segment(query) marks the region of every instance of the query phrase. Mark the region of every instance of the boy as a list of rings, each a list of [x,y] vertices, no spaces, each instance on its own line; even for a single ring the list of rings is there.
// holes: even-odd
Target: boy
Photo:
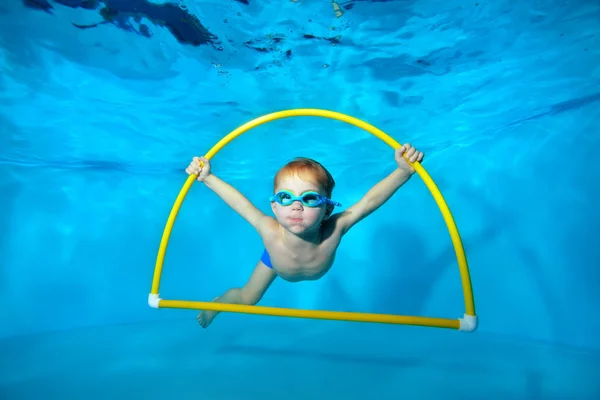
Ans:
[[[271,208],[275,218],[265,215],[237,190],[212,174],[209,159],[195,157],[186,169],[186,173],[198,175],[197,180],[203,182],[255,228],[263,240],[265,250],[248,281],[242,288],[233,288],[213,300],[214,302],[253,305],[257,304],[273,281],[278,276],[290,282],[319,279],[326,274],[334,262],[336,251],[344,234],[353,226],[384,204],[416,171],[405,159],[413,163],[422,161],[424,155],[408,143],[395,150],[395,158],[398,168],[368,191],[364,197],[351,207],[340,213],[332,215],[334,207],[342,205],[330,199],[335,183],[331,175],[320,163],[308,158],[297,158],[280,169],[274,179],[274,194],[271,198]],[[201,311],[197,318],[202,327],[207,328],[218,313],[214,311]]]

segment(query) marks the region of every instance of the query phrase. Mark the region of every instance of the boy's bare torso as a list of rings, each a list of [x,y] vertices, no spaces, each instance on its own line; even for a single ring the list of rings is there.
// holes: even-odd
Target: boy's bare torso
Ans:
[[[337,249],[341,241],[342,235],[341,229],[337,228],[337,214],[322,222],[319,237],[313,242],[301,242],[296,245],[284,242],[283,228],[275,219],[269,216],[264,228],[260,233],[264,244],[270,256],[273,267],[277,273],[282,279],[292,282],[307,280],[317,280],[328,272],[334,262]]]
[[[330,177],[317,184],[313,180],[304,180],[295,175],[285,175],[276,181],[279,188],[292,202],[273,197],[271,208],[276,218],[267,216],[250,202],[243,194],[210,172],[210,161],[204,157],[195,157],[186,169],[187,174],[196,174],[198,179],[211,189],[257,230],[262,239],[270,260],[268,267],[269,260],[261,258],[243,288],[231,288],[221,295],[214,298],[212,302],[251,305],[257,304],[277,276],[291,282],[320,279],[332,267],[341,239],[349,229],[384,204],[410,177],[416,170],[406,162],[421,162],[424,155],[408,144],[394,150],[394,157],[399,167],[374,186],[355,204],[338,214],[330,215],[332,211],[327,207],[341,205],[327,198],[326,207],[319,207],[320,203],[314,205],[297,195],[317,191],[322,201],[326,191],[329,197],[333,186],[333,180],[325,169],[325,173]],[[219,311],[203,310],[197,316],[199,324],[206,328],[212,321]],[[319,164],[313,161],[312,165]]]

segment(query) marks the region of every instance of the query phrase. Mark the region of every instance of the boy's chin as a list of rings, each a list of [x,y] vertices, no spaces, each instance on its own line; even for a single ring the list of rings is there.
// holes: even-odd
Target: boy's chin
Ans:
[[[307,229],[304,226],[296,224],[291,224],[293,225],[287,225],[286,228],[289,232],[298,234],[306,232]]]
[[[309,233],[314,230],[315,230],[314,227],[309,227],[302,225],[294,224],[296,225],[290,225],[286,226],[286,228],[289,232],[294,234],[297,235],[303,235]]]

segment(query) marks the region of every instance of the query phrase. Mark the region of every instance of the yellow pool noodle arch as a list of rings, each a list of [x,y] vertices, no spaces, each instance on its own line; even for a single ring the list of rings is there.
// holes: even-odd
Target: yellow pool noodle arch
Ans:
[[[466,311],[462,318],[453,319],[354,312],[340,312],[283,308],[180,300],[167,300],[159,298],[159,287],[167,246],[174,222],[185,197],[198,175],[189,175],[176,199],[167,221],[160,244],[154,272],[151,291],[148,298],[149,306],[155,308],[172,308],[219,311],[276,316],[349,321],[412,325],[446,328],[472,332],[477,328],[477,320],[469,271],[465,253],[459,233],[451,213],[442,195],[434,182],[419,162],[410,163],[421,177],[432,194],[440,209],[449,231],[457,258],[462,284]],[[318,109],[291,109],[268,114],[250,121],[239,127],[224,137],[206,154],[205,158],[210,159],[227,144],[237,137],[251,129],[268,122],[284,118],[306,116],[323,117],[345,122],[365,130],[382,140],[394,149],[401,147],[400,143],[379,129],[361,120],[338,112]]]

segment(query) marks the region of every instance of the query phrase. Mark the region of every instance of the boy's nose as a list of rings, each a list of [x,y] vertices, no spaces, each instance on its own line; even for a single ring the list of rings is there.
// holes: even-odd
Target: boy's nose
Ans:
[[[292,209],[295,210],[299,210],[303,208],[301,207],[303,207],[301,202],[297,200],[298,201],[294,201],[294,203],[292,205]]]

